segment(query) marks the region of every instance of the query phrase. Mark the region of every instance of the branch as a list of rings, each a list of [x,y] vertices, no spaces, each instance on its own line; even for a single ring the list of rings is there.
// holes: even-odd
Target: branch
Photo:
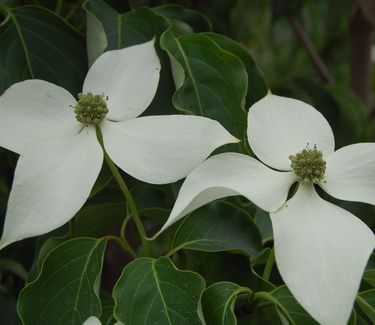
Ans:
[[[287,17],[290,24],[304,46],[307,53],[310,57],[315,67],[321,78],[325,83],[330,84],[334,84],[335,82],[334,78],[330,73],[322,59],[311,41],[304,28],[296,16],[290,13]]]
[[[353,14],[350,21],[350,37],[351,59],[351,79],[350,81],[351,87],[356,94],[369,106],[371,91],[371,55],[372,37],[375,21],[374,17],[375,15],[375,0],[364,0],[366,1],[359,0],[355,7]]]

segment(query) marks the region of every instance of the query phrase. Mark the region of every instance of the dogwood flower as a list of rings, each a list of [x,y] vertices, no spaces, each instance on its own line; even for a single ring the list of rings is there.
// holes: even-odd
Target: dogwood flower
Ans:
[[[230,142],[238,142],[218,122],[202,117],[177,115],[138,117],[150,104],[157,90],[160,71],[160,64],[152,41],[119,50],[109,51],[100,56],[91,67],[84,81],[82,94],[78,95],[78,102],[63,88],[42,80],[29,80],[14,84],[0,97],[0,146],[20,154],[8,203],[4,228],[0,244],[1,248],[15,241],[49,232],[70,220],[86,201],[101,169],[103,158],[103,151],[96,135],[96,128],[100,128],[105,149],[112,160],[123,170],[137,179],[154,184],[170,183],[184,177],[217,147]]]
[[[213,156],[195,169],[186,179],[181,188],[177,199],[169,218],[161,231],[191,211],[215,199],[233,195],[243,195],[262,209],[270,212],[273,228],[276,263],[283,279],[295,297],[306,310],[321,324],[345,324],[349,318],[364,269],[375,244],[374,234],[362,221],[347,211],[321,198],[314,189],[316,185],[332,196],[341,199],[375,204],[375,143],[362,143],[346,146],[334,152],[334,139],[332,130],[322,114],[309,105],[297,100],[272,95],[268,95],[249,108],[247,137],[254,154],[264,163],[243,154],[227,153]],[[296,193],[286,202],[291,184],[298,182]]]

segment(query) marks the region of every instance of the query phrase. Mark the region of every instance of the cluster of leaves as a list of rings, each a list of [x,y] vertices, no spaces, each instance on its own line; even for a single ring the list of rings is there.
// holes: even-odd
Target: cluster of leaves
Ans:
[[[16,310],[16,300],[19,317],[27,324],[80,324],[94,314],[105,324],[113,324],[116,320],[126,324],[295,324],[312,324],[316,323],[301,307],[286,288],[273,264],[272,229],[268,215],[240,197],[236,197],[212,203],[194,212],[151,243],[151,257],[132,258],[118,248],[112,234],[125,236],[140,256],[144,255],[131,223],[126,216],[127,206],[105,165],[87,203],[69,224],[45,236],[15,244],[0,253],[0,316],[4,324],[20,323]],[[12,1],[0,8],[4,18],[0,26],[0,94],[15,82],[31,78],[43,79],[62,86],[75,95],[79,92],[89,65],[104,51],[123,48],[156,38],[157,51],[162,64],[161,78],[156,96],[145,114],[187,113],[214,118],[238,139],[246,139],[246,109],[266,94],[268,87],[261,71],[247,50],[238,43],[225,36],[213,32],[212,22],[198,11],[175,5],[143,7],[121,13],[115,9],[130,9],[111,5],[101,0],[90,0],[81,5],[81,1],[57,1],[57,7],[28,6],[12,7]],[[338,133],[340,144],[371,139],[371,129],[365,112],[357,109],[362,106],[358,99],[342,85],[323,86],[314,79],[291,74],[295,79],[289,83],[270,73],[269,85],[287,94],[291,92],[291,85],[299,84],[317,107],[322,109]],[[165,221],[174,202],[180,183],[162,186],[148,185],[123,174],[131,186],[132,193],[149,235],[155,233]],[[368,265],[350,324],[375,323],[375,261],[373,256]],[[0,165],[3,172],[0,178],[0,215],[4,215],[14,167],[17,156],[0,148]],[[231,1],[223,1],[219,6],[208,0],[203,10],[212,16],[216,31],[224,31],[216,26],[222,14],[228,19],[228,7]],[[244,13],[256,16],[247,1],[239,1],[231,13],[235,18]],[[368,216],[374,213],[374,207],[356,204],[356,216]],[[249,153],[246,141],[219,150]],[[251,37],[238,33],[238,37],[252,48]],[[87,37],[81,33],[83,20],[87,22]],[[261,55],[259,60],[265,68],[269,57]],[[269,15],[271,11],[264,8],[257,11]],[[337,202],[350,210],[354,209],[347,203]],[[274,10],[275,20],[283,11]],[[291,48],[282,47],[284,57]],[[312,14],[311,8],[307,5],[305,12]],[[148,5],[159,5],[154,1],[148,1]],[[349,128],[352,133],[343,132]]]

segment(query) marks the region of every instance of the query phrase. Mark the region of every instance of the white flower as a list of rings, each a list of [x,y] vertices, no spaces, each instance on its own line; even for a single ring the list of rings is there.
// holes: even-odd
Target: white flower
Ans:
[[[273,228],[276,259],[277,265],[283,279],[295,297],[308,312],[321,324],[347,324],[366,263],[375,245],[375,238],[372,232],[363,222],[347,211],[320,198],[313,187],[315,183],[329,194],[339,199],[356,201],[375,204],[375,143],[361,143],[347,146],[334,152],[334,137],[329,124],[317,110],[301,101],[272,95],[268,95],[250,108],[248,116],[248,140],[253,151],[266,165],[248,156],[234,153],[225,153],[211,157],[189,175],[182,186],[178,198],[166,224],[162,230],[193,210],[215,199],[232,195],[243,195],[261,208],[270,212]],[[290,186],[297,181],[299,182],[297,191],[291,199],[286,202]]]
[[[91,316],[83,322],[82,325],[102,325],[102,324],[98,318],[94,316]]]
[[[149,106],[156,92],[160,73],[160,64],[152,41],[120,50],[106,52],[92,65],[84,81],[83,92],[78,103],[71,94],[62,88],[41,80],[29,80],[12,85],[0,98],[0,146],[20,154],[9,199],[3,234],[0,244],[0,248],[21,239],[46,233],[66,223],[80,209],[87,199],[100,171],[103,160],[103,152],[96,136],[96,127],[100,127],[106,152],[120,168],[134,177],[143,181],[158,184],[173,182],[185,176],[217,147],[230,142],[238,142],[218,122],[202,117],[177,115],[137,117]]]

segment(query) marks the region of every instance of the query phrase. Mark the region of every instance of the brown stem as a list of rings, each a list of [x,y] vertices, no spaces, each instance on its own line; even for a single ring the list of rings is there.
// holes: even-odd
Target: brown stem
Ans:
[[[294,31],[297,35],[304,46],[306,51],[310,57],[315,67],[321,78],[325,83],[330,84],[334,84],[335,82],[334,78],[330,73],[322,59],[311,41],[304,28],[296,16],[290,13],[287,17],[290,24]]]
[[[371,76],[371,57],[372,35],[374,27],[374,18],[368,15],[372,11],[368,6],[372,5],[375,9],[375,0],[371,0],[369,1],[358,1],[350,21],[350,37],[351,59],[351,78],[350,83],[353,90],[366,104],[368,107],[370,102]]]

